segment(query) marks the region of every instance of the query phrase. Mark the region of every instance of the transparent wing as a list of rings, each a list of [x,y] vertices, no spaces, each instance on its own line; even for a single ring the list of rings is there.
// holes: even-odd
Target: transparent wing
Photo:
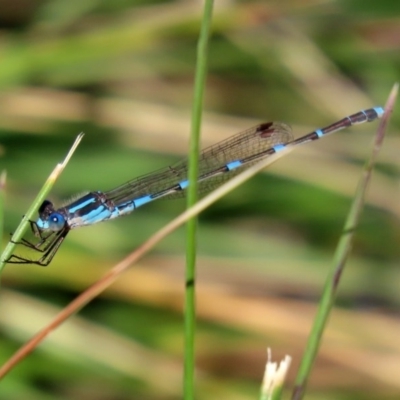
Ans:
[[[283,123],[276,122],[261,124],[237,134],[202,151],[199,160],[199,192],[204,193],[210,191],[251,165],[270,155],[267,151],[277,144],[285,144],[293,139],[290,127]],[[112,200],[116,206],[125,202],[148,195],[156,197],[158,193],[167,193],[164,198],[175,198],[184,196],[186,192],[178,187],[179,183],[187,179],[188,167],[188,161],[185,159],[173,165],[147,175],[141,176],[105,193],[107,199]],[[233,161],[242,161],[243,165],[231,171],[220,172],[227,164]]]

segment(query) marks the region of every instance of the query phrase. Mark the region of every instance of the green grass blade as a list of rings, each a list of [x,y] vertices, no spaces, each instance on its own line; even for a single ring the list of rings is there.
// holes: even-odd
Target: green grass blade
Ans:
[[[213,0],[208,0],[205,2],[202,22],[197,51],[197,61],[195,79],[191,126],[190,149],[189,171],[188,175],[190,184],[188,189],[187,200],[187,209],[195,204],[197,200],[197,187],[199,147],[203,101],[207,71],[207,63],[208,41],[212,17],[213,4]],[[195,340],[195,287],[196,265],[196,235],[197,217],[188,220],[187,228],[186,266],[185,283],[185,349],[184,372],[184,399],[189,400],[194,399]]]
[[[42,203],[47,197],[56,181],[66,166],[80,142],[83,136],[82,132],[76,139],[70,150],[62,163],[57,164],[34,200],[14,233],[10,241],[7,245],[0,258],[0,272],[2,271],[7,261],[12,255],[17,244],[16,243],[21,241],[25,233],[30,226],[30,220],[34,219],[36,213]]]
[[[6,177],[6,173],[7,172],[3,171],[0,176],[0,238],[4,237],[3,236],[4,226],[4,214],[5,216],[4,209],[4,199],[5,193]]]
[[[323,332],[326,326],[336,295],[340,279],[347,259],[350,252],[354,235],[359,222],[361,213],[365,200],[366,193],[377,156],[382,144],[388,119],[391,113],[399,85],[395,85],[390,95],[385,108],[385,113],[378,128],[371,155],[363,168],[362,175],[357,187],[354,199],[344,226],[343,232],[338,244],[333,260],[333,262],[327,278],[312,330],[310,334],[297,376],[292,398],[296,400],[301,399],[304,395],[308,379],[320,345]]]

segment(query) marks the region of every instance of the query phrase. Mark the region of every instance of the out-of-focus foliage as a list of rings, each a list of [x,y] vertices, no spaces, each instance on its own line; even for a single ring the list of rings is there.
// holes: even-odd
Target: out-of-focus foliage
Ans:
[[[78,132],[85,131],[84,140],[57,184],[51,200],[58,204],[88,190],[105,190],[182,158],[187,152],[196,50],[202,3],[190,1],[141,1],[63,0],[36,2],[29,0],[1,1],[0,6],[0,168],[7,171],[4,245],[49,172],[62,159]],[[206,211],[199,224],[198,329],[198,399],[257,399],[267,345],[276,357],[289,353],[293,358],[291,384],[315,313],[315,305],[377,123],[352,128],[295,151]],[[400,71],[400,8],[395,2],[357,1],[216,1],[210,49],[203,130],[204,147],[262,121],[281,120],[291,124],[297,137],[359,110],[382,103]],[[180,399],[182,363],[182,305],[185,232],[183,228],[164,241],[110,289],[62,327],[0,383],[2,399]],[[400,142],[397,133],[398,117],[395,113],[370,190],[367,204],[338,300],[309,388],[309,398],[398,399],[400,390],[399,304],[399,224],[398,157]],[[58,311],[112,265],[185,208],[183,201],[159,201],[138,210],[129,217],[71,232],[50,267],[9,266],[2,275],[1,318],[1,358],[3,362]]]

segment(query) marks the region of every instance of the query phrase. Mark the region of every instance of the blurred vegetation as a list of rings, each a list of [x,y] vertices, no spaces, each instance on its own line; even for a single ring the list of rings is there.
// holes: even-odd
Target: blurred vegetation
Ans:
[[[0,67],[0,167],[7,172],[4,246],[50,170],[63,158],[78,132],[85,131],[85,138],[56,186],[51,200],[58,204],[88,190],[105,190],[182,158],[187,153],[196,47],[203,4],[194,1],[74,0],[1,2]],[[377,123],[352,128],[297,150],[203,213],[199,223],[198,330],[197,339],[198,399],[257,399],[268,345],[275,359],[289,353],[293,358],[289,385],[298,366],[327,269]],[[392,1],[216,1],[211,41],[203,129],[204,147],[257,123],[270,120],[281,120],[291,124],[296,137],[357,111],[382,103],[400,71],[400,4]],[[182,366],[182,307],[185,230],[180,228],[118,282],[55,333],[1,382],[2,399],[180,399]],[[398,152],[400,141],[396,131],[400,117],[395,113],[370,190],[367,204],[337,304],[309,386],[309,399],[399,399],[400,390],[400,323],[397,311],[400,305]],[[49,268],[11,265],[3,273],[1,308],[1,358],[3,362],[82,290],[184,208],[183,201],[159,201],[138,210],[129,217],[71,232]]]

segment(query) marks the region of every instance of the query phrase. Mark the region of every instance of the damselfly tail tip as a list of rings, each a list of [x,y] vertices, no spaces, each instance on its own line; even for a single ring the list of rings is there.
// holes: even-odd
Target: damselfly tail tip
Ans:
[[[374,109],[377,114],[377,118],[381,118],[382,117],[384,113],[384,109],[383,108],[379,106],[380,107],[374,107]]]

